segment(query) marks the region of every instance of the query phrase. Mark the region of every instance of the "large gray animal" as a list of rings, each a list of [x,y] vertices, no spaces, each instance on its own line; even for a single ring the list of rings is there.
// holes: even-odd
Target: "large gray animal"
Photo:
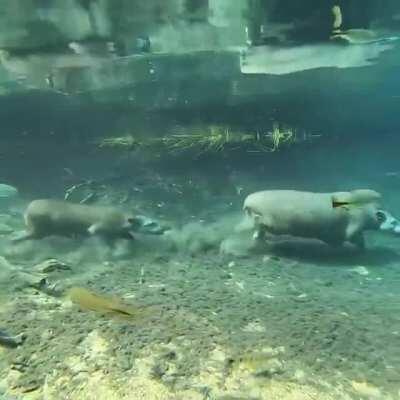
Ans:
[[[400,234],[400,222],[388,212],[379,207],[380,194],[367,188],[350,192],[318,193],[289,190],[272,190],[262,191],[251,194],[245,199],[243,208],[246,214],[246,220],[242,225],[242,230],[250,228],[255,230],[254,239],[265,239],[267,234],[276,235],[288,235],[296,237],[318,239],[332,246],[339,246],[348,241],[360,248],[364,248],[364,232],[370,230],[380,230]]]
[[[83,235],[98,235],[108,239],[116,239],[120,238],[129,239],[135,239],[131,231],[140,231],[146,233],[158,234],[162,232],[161,228],[153,221],[143,216],[137,216],[125,213],[114,207],[107,207],[77,204],[59,200],[45,199],[33,200],[28,206],[25,212],[24,216],[26,227],[26,232],[21,236],[13,240],[20,241],[30,239],[39,239],[53,235],[72,237]]]

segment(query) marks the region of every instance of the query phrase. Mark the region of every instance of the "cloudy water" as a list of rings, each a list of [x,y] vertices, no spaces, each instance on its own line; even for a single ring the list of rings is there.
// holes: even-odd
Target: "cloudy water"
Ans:
[[[136,0],[5,0],[0,17],[0,341],[0,399],[198,400],[400,399],[400,137],[400,5],[394,0],[295,2],[284,0],[151,0],[144,2]]]

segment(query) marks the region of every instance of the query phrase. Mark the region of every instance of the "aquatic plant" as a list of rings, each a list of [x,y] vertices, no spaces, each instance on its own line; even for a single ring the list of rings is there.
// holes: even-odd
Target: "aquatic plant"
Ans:
[[[223,131],[216,128],[211,128],[209,133],[189,134],[179,134],[166,136],[161,139],[161,141],[169,152],[179,152],[194,149],[201,150],[205,152],[210,151],[215,152],[223,150],[225,145],[230,142],[230,134],[229,130]]]
[[[237,151],[252,152],[274,152],[286,146],[302,141],[307,141],[316,136],[304,134],[301,138],[295,129],[275,122],[272,127],[271,131],[265,133],[236,131],[230,129],[226,127],[216,126],[212,126],[207,129],[199,130],[193,127],[188,133],[170,134],[160,138],[143,139],[139,140],[130,135],[121,137],[105,138],[99,144],[99,148],[117,148],[131,150],[146,147],[153,150],[157,149],[168,154],[177,154],[193,152],[198,156],[205,154]]]
[[[272,131],[267,134],[267,136],[271,139],[272,145],[272,146],[269,151],[274,151],[281,147],[284,143],[290,143],[294,141],[296,137],[295,136],[295,131],[291,128],[281,128],[278,123],[274,123]]]
[[[218,127],[210,127],[209,130],[200,134],[170,135],[162,139],[168,151],[175,152],[180,152],[194,149],[200,153],[204,153],[228,151],[265,152],[273,152],[286,145],[295,143],[298,139],[296,132],[293,128],[283,126],[276,122],[272,126],[272,131],[266,133],[233,131],[228,128]]]
[[[91,186],[91,182],[80,182],[82,183],[75,184],[70,187],[65,191],[64,200],[69,200],[72,194],[76,192],[78,189],[90,187]],[[87,195],[84,200],[80,201],[82,203],[87,202]],[[92,193],[93,192],[89,193],[92,194]]]
[[[142,145],[143,144],[131,135],[125,135],[127,136],[118,137],[114,137],[102,139],[97,145],[101,148],[116,148],[116,149],[120,148],[128,150],[133,150],[138,147]]]

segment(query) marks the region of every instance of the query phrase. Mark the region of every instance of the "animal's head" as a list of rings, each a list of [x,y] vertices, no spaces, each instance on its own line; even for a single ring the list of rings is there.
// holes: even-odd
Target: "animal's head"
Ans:
[[[140,215],[136,215],[134,216],[127,216],[124,227],[124,229],[130,230],[141,233],[159,235],[164,233],[169,228],[161,226],[158,222],[148,217]]]
[[[393,216],[392,214],[385,210],[381,209],[377,209],[375,212],[375,217],[378,224],[378,230],[390,233],[399,234],[400,234],[400,221]]]

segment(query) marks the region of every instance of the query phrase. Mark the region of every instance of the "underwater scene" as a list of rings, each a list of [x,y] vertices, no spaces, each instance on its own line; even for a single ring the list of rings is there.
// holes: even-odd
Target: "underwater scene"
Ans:
[[[0,371],[0,400],[10,400],[400,400],[400,3],[396,0],[3,0],[0,9]]]

